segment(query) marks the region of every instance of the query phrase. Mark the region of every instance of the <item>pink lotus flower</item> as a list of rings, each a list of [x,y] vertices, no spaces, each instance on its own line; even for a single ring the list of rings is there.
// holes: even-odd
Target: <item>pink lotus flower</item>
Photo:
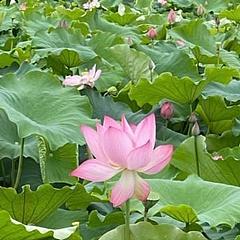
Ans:
[[[87,126],[81,126],[81,130],[91,151],[95,158],[86,161],[71,173],[71,175],[95,182],[102,182],[110,179],[117,174],[121,173],[120,179],[113,187],[110,200],[114,206],[119,206],[131,198],[135,197],[142,201],[146,200],[150,192],[150,187],[148,183],[138,175],[138,172],[148,174],[154,174],[159,172],[168,164],[172,157],[173,147],[172,145],[161,145],[154,149],[156,137],[156,127],[154,114],[151,114],[139,123],[137,126],[133,124],[129,124],[124,116],[122,118],[121,123],[116,122],[115,120],[109,117],[105,116],[103,125],[97,124],[97,131]]]
[[[157,35],[157,30],[154,28],[152,27],[148,30],[147,35],[150,39],[154,39]]]
[[[167,4],[167,0],[158,0],[158,4],[159,3],[163,6]]]
[[[174,24],[176,22],[177,14],[176,13],[172,8],[168,14],[167,19],[170,24]]]
[[[101,70],[96,70],[96,64],[95,64],[92,69],[91,69],[87,72],[80,76],[79,75],[67,76],[63,82],[63,85],[68,86],[79,86],[78,90],[79,89],[80,90],[84,88],[84,85],[89,85],[87,86],[93,87],[94,86],[94,82],[99,79],[99,78],[101,74]]]

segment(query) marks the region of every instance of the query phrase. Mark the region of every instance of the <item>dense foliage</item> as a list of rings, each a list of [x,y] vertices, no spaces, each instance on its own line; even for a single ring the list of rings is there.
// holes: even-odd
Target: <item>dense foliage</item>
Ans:
[[[0,190],[0,239],[19,240],[31,239],[110,240],[123,239],[124,207],[114,208],[109,201],[109,193],[116,176],[108,183],[90,183],[69,175],[77,166],[91,156],[79,127],[83,124],[93,127],[107,115],[117,120],[124,114],[129,122],[136,124],[151,113],[155,114],[157,121],[157,144],[173,144],[175,152],[170,163],[161,173],[149,176],[142,174],[151,186],[151,192],[146,203],[135,199],[130,200],[132,239],[141,240],[240,240],[240,234],[240,58],[240,0],[234,0],[139,0],[135,1],[119,0],[102,0],[92,8],[86,0],[62,1],[19,0],[18,2],[0,1]],[[82,83],[77,86],[67,86],[70,75],[80,75]],[[87,82],[86,72],[94,68],[98,69],[91,82]]]

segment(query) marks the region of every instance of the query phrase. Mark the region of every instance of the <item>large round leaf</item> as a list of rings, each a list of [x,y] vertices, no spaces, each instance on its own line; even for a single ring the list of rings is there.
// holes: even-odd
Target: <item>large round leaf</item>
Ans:
[[[27,240],[25,239],[32,240],[40,240],[47,239],[45,240],[54,239],[58,239],[60,240],[67,239],[76,231],[76,227],[71,227],[59,229],[53,230],[55,229],[49,229],[35,226],[25,225],[21,223],[10,218],[9,214],[5,211],[0,211],[0,229],[1,233],[0,236],[0,240],[4,240],[8,239],[15,240]]]
[[[170,205],[173,206],[178,206],[182,204],[187,205],[193,209],[196,213],[198,218],[201,222],[206,222],[213,226],[217,226],[222,224],[226,224],[232,227],[240,221],[240,217],[239,213],[240,209],[239,203],[240,199],[240,188],[235,186],[230,186],[225,184],[215,183],[204,181],[196,176],[190,176],[184,181],[161,180],[157,179],[153,180],[147,180],[151,183],[152,191],[159,196],[160,201],[150,210],[149,214],[153,215],[158,212],[162,208]]]
[[[20,138],[25,138],[31,135],[36,134],[40,135],[46,138],[49,143],[51,149],[54,150],[70,142],[75,143],[83,144],[84,142],[79,132],[79,126],[84,123],[91,123],[90,115],[91,111],[90,106],[86,97],[80,96],[76,90],[68,88],[63,88],[57,79],[52,74],[36,71],[32,71],[18,78],[15,74],[9,74],[0,79],[0,109],[3,109],[7,114],[9,119],[17,125]]]
[[[131,240],[168,240],[172,239],[177,240],[202,240],[207,239],[203,237],[201,233],[197,232],[192,232],[186,233],[182,231],[174,226],[168,224],[154,225],[149,224],[151,223],[142,222],[137,224],[131,225],[131,231],[132,235]],[[124,226],[121,226],[107,233],[99,239],[102,240],[124,240]]]
[[[8,119],[5,112],[1,110],[0,113],[1,130],[0,133],[0,159],[4,158],[8,158],[13,159],[18,157],[20,153],[20,139],[18,135],[16,124],[15,124]],[[38,154],[37,143],[33,137],[28,137],[25,142],[24,155],[26,157],[30,157],[36,160],[38,159]]]

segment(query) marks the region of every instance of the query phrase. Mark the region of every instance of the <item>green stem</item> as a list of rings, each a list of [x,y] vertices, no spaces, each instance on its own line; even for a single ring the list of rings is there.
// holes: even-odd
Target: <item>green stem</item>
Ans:
[[[147,208],[145,206],[144,211],[144,222],[147,222],[148,220],[147,214],[148,214]]]
[[[198,152],[198,141],[197,143],[198,139],[197,140],[198,136],[194,136],[194,144],[195,150],[196,164],[197,170],[197,174],[200,178],[200,166]]]
[[[2,159],[1,162],[1,166],[3,178],[3,186],[5,186],[6,182],[6,175],[4,163],[4,159]]]
[[[22,138],[20,142],[20,154],[19,158],[18,167],[17,173],[16,180],[14,184],[14,188],[17,189],[21,178],[22,172],[23,159],[24,147],[24,138]]]
[[[11,170],[11,186],[13,187],[14,186],[15,178],[15,159],[12,159]]]
[[[128,200],[125,205],[125,227],[124,236],[124,240],[130,240],[130,201]]]
[[[187,135],[190,136],[191,136],[192,126],[193,128],[193,123],[189,123],[188,127],[188,131]]]

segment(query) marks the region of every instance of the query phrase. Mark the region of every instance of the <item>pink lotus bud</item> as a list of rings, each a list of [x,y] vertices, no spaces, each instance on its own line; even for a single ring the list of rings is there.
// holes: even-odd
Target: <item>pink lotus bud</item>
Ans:
[[[176,13],[172,8],[168,14],[167,19],[169,23],[170,24],[174,24],[176,21],[177,14]]]
[[[160,114],[162,118],[168,120],[172,118],[174,114],[174,108],[173,104],[169,102],[165,102],[161,107],[161,109]]]
[[[180,40],[176,40],[176,44],[181,47],[184,47],[185,46],[185,42],[184,41],[179,39]]]
[[[195,123],[192,128],[192,135],[194,136],[198,136],[200,133],[200,129],[198,123],[199,122],[195,122]]]
[[[163,6],[167,4],[167,0],[158,0],[158,4],[159,3]]]
[[[154,39],[157,35],[157,30],[154,28],[152,27],[148,30],[147,35],[150,39]]]
[[[204,15],[205,11],[205,9],[201,3],[199,6],[198,4],[197,11],[196,12],[198,16],[200,16]]]

